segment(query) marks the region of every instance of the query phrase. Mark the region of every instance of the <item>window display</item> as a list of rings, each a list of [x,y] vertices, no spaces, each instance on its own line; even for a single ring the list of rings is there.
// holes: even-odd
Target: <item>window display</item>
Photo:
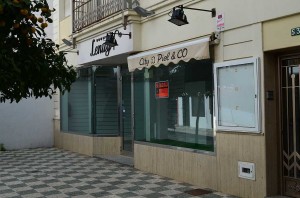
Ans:
[[[213,82],[212,65],[211,61],[205,60],[200,61],[192,60],[187,63],[183,62],[169,66],[152,67],[152,68],[134,72],[134,93],[135,115],[135,140],[180,147],[195,149],[199,150],[214,151],[213,114]]]

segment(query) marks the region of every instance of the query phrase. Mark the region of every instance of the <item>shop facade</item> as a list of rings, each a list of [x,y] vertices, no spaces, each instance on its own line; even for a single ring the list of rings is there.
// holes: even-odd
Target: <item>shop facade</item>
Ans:
[[[203,9],[216,9],[216,18],[209,13],[183,9],[190,23],[180,27],[168,22],[170,13],[178,2],[158,1],[134,1],[125,8],[77,31],[71,28],[81,27],[74,17],[67,17],[60,20],[59,39],[68,38],[77,44],[71,47],[80,54],[68,54],[69,61],[78,66],[78,80],[73,84],[71,92],[60,97],[60,119],[55,120],[55,146],[89,155],[120,155],[125,154],[133,156],[135,168],[194,184],[203,188],[207,188],[242,197],[262,197],[276,195],[287,195],[299,198],[300,175],[299,150],[299,118],[300,18],[297,2],[290,1],[288,5],[280,1],[271,2],[235,1],[227,5],[222,1],[194,1],[181,1],[184,7]],[[114,47],[104,45],[107,33],[118,31],[124,34],[116,38],[118,45]],[[142,17],[133,10],[134,3],[155,13],[147,17]],[[61,50],[69,50],[68,46],[63,44]]]
[[[123,37],[117,40],[123,46],[111,47],[103,44],[107,34],[94,29],[88,37],[84,34],[76,38],[76,49],[66,51],[77,52],[69,59],[75,65],[81,65],[76,68],[78,73],[77,80],[73,83],[71,91],[60,96],[60,132],[56,134],[58,146],[67,149],[93,156],[98,155],[120,155],[121,153],[131,155],[133,148],[133,140],[131,124],[131,75],[128,70],[127,63],[127,55],[133,52],[133,39],[124,36],[127,34],[132,34],[133,28],[129,23],[124,30],[121,24],[114,29],[115,32],[122,31]]]

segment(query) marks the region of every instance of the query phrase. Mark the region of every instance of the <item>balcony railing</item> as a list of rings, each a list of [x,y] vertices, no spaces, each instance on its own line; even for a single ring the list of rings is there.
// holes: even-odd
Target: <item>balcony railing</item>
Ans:
[[[139,4],[139,0],[73,0],[73,32],[75,32],[79,31],[84,28],[89,26],[96,22],[97,22],[111,15],[121,11],[124,9],[131,9],[133,4]]]

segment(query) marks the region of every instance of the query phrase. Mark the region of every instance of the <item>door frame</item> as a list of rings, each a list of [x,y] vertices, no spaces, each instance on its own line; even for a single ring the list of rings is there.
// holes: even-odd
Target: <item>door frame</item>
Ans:
[[[126,67],[128,65],[121,65],[119,66],[118,67],[118,99],[119,119],[119,127],[120,131],[121,143],[120,151],[122,155],[124,155],[133,156],[134,154],[134,111],[134,95],[133,90],[134,92],[133,85],[133,73],[130,73],[130,87],[131,93],[130,98],[131,112],[130,116],[131,120],[130,128],[131,134],[131,139],[132,143],[131,147],[131,152],[129,151],[124,150],[124,128],[123,123],[124,125],[123,116],[123,78],[121,70],[122,70],[122,67]]]

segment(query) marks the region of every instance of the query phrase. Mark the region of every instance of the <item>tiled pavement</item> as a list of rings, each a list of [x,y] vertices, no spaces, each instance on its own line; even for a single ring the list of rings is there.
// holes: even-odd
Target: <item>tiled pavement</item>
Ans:
[[[90,157],[53,148],[39,148],[5,152],[0,152],[0,198],[20,198],[55,197],[59,198],[68,197],[81,197],[85,198],[94,197],[109,197],[113,198],[126,197],[155,198],[160,197],[176,197],[180,198],[193,197],[213,198],[230,197],[220,193],[214,192],[200,196],[193,196],[184,192],[188,190],[196,189],[197,187],[153,174],[143,172],[126,165],[120,164],[102,159]]]

